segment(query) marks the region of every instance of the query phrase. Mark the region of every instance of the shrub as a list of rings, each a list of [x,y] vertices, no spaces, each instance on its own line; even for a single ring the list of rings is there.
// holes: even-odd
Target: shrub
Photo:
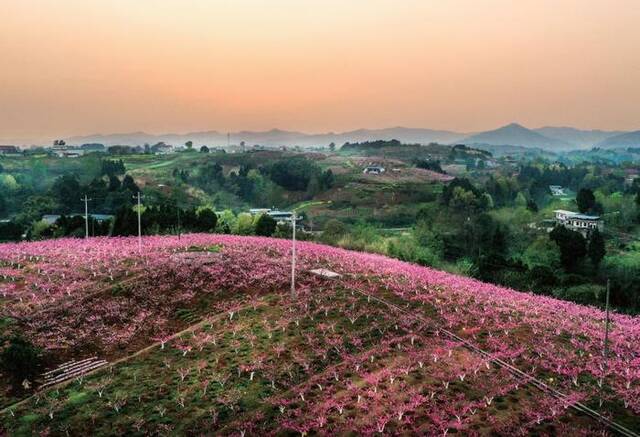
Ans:
[[[333,219],[329,219],[326,223],[324,227],[322,236],[322,240],[329,243],[334,243],[338,240],[348,232],[347,226],[339,220]]]
[[[261,214],[257,219],[255,223],[255,234],[259,236],[272,236],[276,230],[277,222],[270,216],[266,214]]]
[[[200,232],[210,232],[215,230],[218,222],[218,218],[215,212],[212,209],[207,208],[200,210],[197,214],[197,227]]]
[[[8,344],[0,354],[0,363],[3,369],[16,379],[20,380],[31,377],[37,374],[41,366],[41,359],[40,350],[34,346],[27,340],[19,336],[14,336],[9,340]]]
[[[251,235],[254,233],[253,218],[249,213],[242,213],[238,215],[236,225],[236,233],[240,235]]]
[[[602,296],[604,296],[604,289],[602,286],[591,284],[584,284],[562,289],[554,290],[554,295],[559,298],[582,304],[597,304],[602,302]]]

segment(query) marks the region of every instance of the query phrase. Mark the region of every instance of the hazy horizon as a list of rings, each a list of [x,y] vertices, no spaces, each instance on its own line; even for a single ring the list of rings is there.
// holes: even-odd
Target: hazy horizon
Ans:
[[[185,1],[26,0],[19,2],[0,1],[5,11],[0,37],[0,51],[5,61],[0,73],[0,141],[37,141],[83,135],[144,131],[153,134],[205,131],[263,131],[275,128],[310,133],[340,132],[363,128],[377,129],[399,126],[467,132],[490,130],[515,121],[527,127],[569,126],[581,129],[640,130],[635,102],[640,99],[640,30],[636,25],[640,16],[640,3],[630,0],[605,1],[452,1],[448,2],[372,0],[295,2],[291,0]]]

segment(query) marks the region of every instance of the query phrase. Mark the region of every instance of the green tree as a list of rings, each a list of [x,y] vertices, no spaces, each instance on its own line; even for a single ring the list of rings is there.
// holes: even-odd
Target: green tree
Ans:
[[[527,205],[527,200],[523,193],[522,192],[518,192],[515,199],[515,205],[519,207],[526,207]]]
[[[57,205],[55,199],[49,196],[41,196],[38,195],[34,196],[30,196],[22,203],[20,211],[15,220],[20,224],[25,226],[30,225],[33,221],[41,219],[42,215],[52,213],[56,211],[58,206]]]
[[[531,269],[535,268],[537,266],[545,266],[553,269],[557,269],[561,267],[560,256],[557,245],[550,239],[546,236],[541,235],[534,240],[527,248],[522,255],[522,262]]]
[[[2,217],[7,211],[7,203],[5,198],[3,194],[1,192],[0,194],[0,217]]]
[[[323,229],[322,240],[328,243],[335,243],[346,234],[347,234],[348,230],[347,226],[342,222],[336,219],[329,219],[325,224]]]
[[[109,181],[107,189],[109,191],[116,191],[120,190],[121,186],[121,183],[118,177],[114,175],[110,175],[109,177]]]
[[[549,235],[550,239],[556,243],[560,250],[560,255],[561,263],[567,272],[573,272],[580,261],[584,258],[587,253],[587,250],[585,240],[580,233],[566,229],[564,226],[556,226]]]
[[[596,204],[596,200],[593,192],[591,189],[583,188],[578,192],[576,199],[579,211],[582,213],[586,213],[592,210]]]
[[[14,191],[20,189],[20,186],[16,180],[15,177],[10,174],[3,174],[1,175],[0,176],[0,188],[6,189],[8,191]]]
[[[193,142],[190,140],[185,142],[185,146],[186,146],[188,150],[192,150],[193,146]]]
[[[477,207],[478,203],[477,199],[473,192],[466,190],[461,187],[455,187],[452,193],[452,196],[449,204],[452,208],[464,211],[468,209],[474,209]]]
[[[220,215],[218,218],[216,232],[228,234],[231,233],[235,230],[237,222],[237,218],[234,213],[230,209],[226,209],[220,213]]]
[[[272,236],[276,229],[277,223],[272,217],[267,214],[261,214],[257,219],[255,223],[255,234],[261,236]]]
[[[466,178],[456,178],[445,186],[441,195],[441,202],[446,205],[459,209],[464,209],[469,208],[475,210],[481,210],[487,207],[487,199],[483,196],[483,192],[478,189]]]
[[[134,180],[130,175],[126,175],[123,180],[122,183],[122,189],[130,191],[133,195],[140,191],[140,189],[137,185]]]
[[[40,368],[42,363],[40,350],[25,339],[19,336],[15,336],[10,339],[7,347],[3,349],[0,355],[0,363],[5,371],[19,381],[25,378],[30,378],[36,375]]]
[[[264,168],[263,171],[270,177],[272,181],[290,191],[306,191],[310,181],[315,177],[320,176],[321,170],[315,162],[303,157],[297,157],[285,160],[280,160]]]
[[[598,267],[600,263],[606,254],[605,243],[604,239],[602,235],[596,228],[591,235],[589,240],[588,251],[588,255],[592,262],[594,266]]]
[[[102,160],[100,166],[101,164],[100,175],[112,176],[121,175],[125,175],[125,168],[123,160]]]
[[[211,208],[206,208],[199,211],[197,215],[197,230],[203,232],[210,232],[215,231],[218,219],[216,214]]]
[[[335,181],[335,177],[334,174],[331,169],[327,169],[329,170],[324,171],[319,178],[320,189],[323,190],[327,190],[333,187]]]
[[[113,236],[123,236],[136,235],[138,231],[137,228],[137,213],[129,206],[125,206],[120,208],[117,212],[114,220],[113,231]]]
[[[51,190],[53,195],[61,206],[63,211],[70,211],[75,208],[79,208],[81,193],[81,187],[78,178],[75,174],[66,174],[59,177],[55,180]]]
[[[209,153],[210,151],[210,150],[206,145],[202,145],[204,146],[201,146],[200,151],[202,153]]]
[[[249,213],[242,213],[238,215],[237,220],[235,232],[240,235],[250,235],[254,233],[253,218]]]
[[[23,227],[14,221],[0,223],[0,242],[11,241],[19,241],[21,238],[24,231]]]

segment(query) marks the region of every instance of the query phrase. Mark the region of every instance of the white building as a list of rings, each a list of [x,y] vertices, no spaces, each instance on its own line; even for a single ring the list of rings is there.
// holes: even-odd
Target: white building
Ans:
[[[604,226],[603,222],[599,216],[595,216],[583,214],[565,210],[554,210],[555,216],[556,224],[565,226],[568,229],[579,232],[585,237],[595,229],[602,231]]]
[[[265,214],[269,216],[274,219],[278,223],[291,223],[293,216],[293,212],[289,211],[282,211],[274,209],[262,208],[256,208],[248,210],[252,216]],[[296,221],[299,226],[302,219],[301,215],[297,214]]]
[[[385,168],[381,166],[375,165],[370,165],[364,168],[363,173],[366,174],[381,174],[385,172]]]

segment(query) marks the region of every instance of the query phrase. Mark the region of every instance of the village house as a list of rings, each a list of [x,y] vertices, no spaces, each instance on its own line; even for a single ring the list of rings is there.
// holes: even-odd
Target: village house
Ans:
[[[19,150],[16,146],[10,145],[0,145],[0,154],[6,155],[19,154]]]
[[[172,153],[175,150],[172,146],[167,144],[163,142],[160,142],[150,147],[151,152],[157,155],[164,155]]]
[[[378,175],[383,173],[385,172],[385,168],[379,165],[368,165],[363,171],[364,174],[374,174]]]
[[[561,186],[557,185],[549,185],[549,189],[552,195],[555,196],[562,196],[566,195],[565,189]]]
[[[588,215],[565,210],[555,210],[555,221],[557,225],[561,225],[571,230],[581,233],[585,238],[594,230],[597,229],[602,232],[604,224],[599,216]]]
[[[48,225],[53,225],[62,216],[58,214],[46,214],[40,219]],[[100,214],[89,214],[89,217],[94,219],[98,222],[103,222],[114,219],[114,215]],[[84,213],[71,213],[65,215],[70,218],[78,216],[84,217]]]
[[[269,216],[274,219],[278,223],[289,223],[292,221],[293,213],[292,211],[281,211],[276,209],[262,208],[256,208],[248,210],[252,216],[265,214]],[[297,227],[298,227],[303,218],[299,213],[296,217]]]

